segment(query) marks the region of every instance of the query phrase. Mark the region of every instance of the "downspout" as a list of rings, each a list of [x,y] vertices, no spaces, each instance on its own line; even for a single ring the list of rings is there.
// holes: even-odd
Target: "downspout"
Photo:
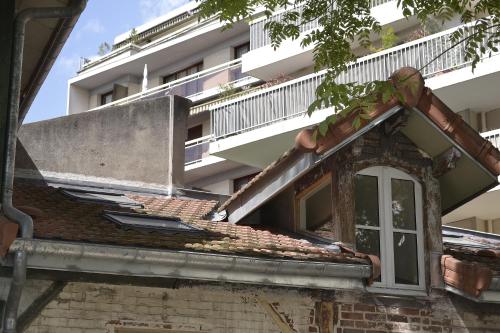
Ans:
[[[76,0],[68,7],[27,8],[18,13],[15,20],[11,75],[10,82],[10,96],[7,125],[6,151],[3,168],[2,209],[5,216],[20,226],[22,238],[29,239],[33,237],[33,222],[30,216],[15,208],[12,203],[15,162],[21,83],[23,53],[25,37],[25,30],[27,22],[33,19],[40,19],[72,17],[81,13],[85,7],[87,0]],[[26,251],[15,251],[12,281],[5,307],[3,322],[3,333],[17,333],[17,314],[21,296],[26,277]]]

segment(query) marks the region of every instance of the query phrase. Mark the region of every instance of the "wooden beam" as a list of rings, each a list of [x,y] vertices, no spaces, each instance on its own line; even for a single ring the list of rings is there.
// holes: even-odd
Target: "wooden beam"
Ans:
[[[278,312],[270,303],[263,299],[259,297],[256,297],[257,302],[261,305],[262,309],[271,317],[273,321],[280,330],[283,333],[297,333],[297,331],[291,327],[290,326],[282,317]]]
[[[433,175],[438,178],[456,167],[456,162],[461,158],[462,154],[459,150],[454,147],[452,147],[447,150],[434,158],[433,165]]]

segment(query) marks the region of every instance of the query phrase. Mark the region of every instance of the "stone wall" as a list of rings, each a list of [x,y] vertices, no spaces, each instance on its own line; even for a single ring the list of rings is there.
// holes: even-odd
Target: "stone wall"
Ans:
[[[361,333],[400,332],[500,332],[500,305],[478,304],[447,293],[431,297],[385,296],[355,291],[326,292],[246,286],[218,285],[183,285],[176,289],[87,283],[69,283],[65,288],[42,312],[26,332],[33,333],[98,333],[239,332],[285,332]]]

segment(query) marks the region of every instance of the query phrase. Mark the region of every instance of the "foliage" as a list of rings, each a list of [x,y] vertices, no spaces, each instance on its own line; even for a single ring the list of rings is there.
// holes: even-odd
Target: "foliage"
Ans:
[[[201,18],[216,17],[229,27],[237,21],[248,19],[257,13],[256,8],[263,8],[268,18],[276,11],[283,8],[287,10],[280,21],[269,21],[265,26],[274,47],[278,47],[282,41],[288,38],[297,39],[301,36],[301,26],[309,22],[316,21],[323,27],[308,31],[300,42],[304,46],[313,45],[315,71],[326,69],[326,77],[316,91],[316,99],[307,110],[309,114],[318,109],[333,106],[337,113],[332,115],[318,127],[320,134],[325,134],[329,124],[357,109],[364,108],[354,120],[354,125],[359,126],[366,115],[373,107],[377,96],[382,96],[384,100],[388,100],[394,96],[395,91],[393,86],[384,81],[379,81],[362,84],[355,82],[343,84],[334,81],[346,69],[349,63],[357,59],[350,46],[355,42],[368,50],[371,46],[371,38],[375,33],[380,39],[382,31],[381,25],[371,14],[371,0],[240,0],[236,1],[222,0],[200,0]],[[473,70],[484,55],[496,52],[500,41],[500,0],[442,0],[438,1],[420,0],[398,0],[398,5],[406,18],[415,16],[423,26],[436,18],[442,23],[457,18],[468,27],[458,29],[451,37],[452,42],[456,45],[463,41],[466,58],[471,60]]]
[[[292,79],[292,77],[284,74],[285,73],[282,73],[277,76],[265,82],[262,86],[262,88],[266,88],[271,87],[275,85],[283,83]]]
[[[139,38],[138,34],[135,28],[134,28],[130,31],[129,40],[131,44],[137,43],[137,42]]]
[[[227,83],[225,84],[220,84],[218,88],[220,97],[223,98],[223,99],[235,94],[237,91],[236,87],[232,84],[231,83]]]
[[[370,47],[371,52],[376,52],[393,47],[395,46],[398,40],[398,38],[394,31],[394,29],[390,26],[387,27],[383,29],[382,30],[380,36],[381,44],[381,48],[378,48]]]
[[[103,56],[108,53],[111,49],[110,45],[106,42],[104,42],[100,44],[98,48],[98,54],[99,56]]]
[[[391,26],[385,27],[387,28],[382,29],[381,36],[382,47],[383,49],[387,49],[392,47],[396,45],[398,38],[395,33],[393,28]]]

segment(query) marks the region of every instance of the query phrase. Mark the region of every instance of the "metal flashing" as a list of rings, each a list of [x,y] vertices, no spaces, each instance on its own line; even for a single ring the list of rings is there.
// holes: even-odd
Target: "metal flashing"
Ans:
[[[145,195],[158,195],[167,196],[170,191],[167,186],[157,184],[153,184],[131,181],[126,181],[109,178],[86,176],[68,173],[61,173],[46,171],[39,171],[34,174],[31,170],[21,169],[16,169],[15,180],[28,181],[34,183],[38,183],[41,185],[47,185],[56,188],[62,188],[72,190],[80,190],[113,193],[117,194],[130,193]],[[175,197],[182,198],[221,201],[227,200],[229,196],[215,193],[192,189],[181,188],[177,188],[177,193]]]
[[[106,210],[102,212],[104,218],[125,228],[137,229],[141,230],[154,231],[171,234],[180,233],[203,233],[206,232],[202,229],[183,223],[181,219],[176,217],[159,216],[124,212],[108,211]]]
[[[478,303],[500,303],[500,292],[498,291],[494,291],[488,290],[484,291],[477,297],[473,297],[459,289],[453,287],[449,285],[446,285],[445,288],[447,291],[458,295],[475,302]]]
[[[121,193],[108,192],[100,191],[95,191],[82,189],[68,188],[60,188],[60,192],[64,195],[72,199],[80,202],[89,203],[95,203],[109,205],[114,205],[122,207],[126,207],[143,208],[143,205],[129,198]]]

